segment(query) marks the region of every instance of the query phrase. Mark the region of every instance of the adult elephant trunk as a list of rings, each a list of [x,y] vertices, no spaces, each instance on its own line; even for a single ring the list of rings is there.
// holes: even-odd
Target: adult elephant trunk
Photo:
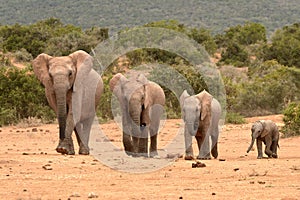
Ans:
[[[57,90],[55,90],[55,91],[57,103],[57,115],[59,126],[59,134],[60,140],[63,140],[65,137],[66,126],[67,112],[66,94],[66,90],[65,88],[61,88]]]
[[[252,140],[250,145],[247,151],[248,154],[249,152],[252,148],[254,144],[256,138],[253,136],[252,135]]]

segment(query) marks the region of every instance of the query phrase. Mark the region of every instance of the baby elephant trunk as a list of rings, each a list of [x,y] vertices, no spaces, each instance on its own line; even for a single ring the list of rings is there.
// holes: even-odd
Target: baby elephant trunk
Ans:
[[[252,148],[254,144],[255,138],[253,137],[252,136],[252,140],[250,145],[247,151],[248,154],[249,152]]]

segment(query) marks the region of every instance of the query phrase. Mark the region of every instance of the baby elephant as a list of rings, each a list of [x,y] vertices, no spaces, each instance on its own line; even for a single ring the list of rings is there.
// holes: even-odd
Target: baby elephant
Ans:
[[[256,158],[260,159],[263,157],[262,148],[262,142],[264,142],[265,146],[265,154],[269,157],[277,158],[278,157],[277,152],[277,147],[279,147],[278,143],[279,139],[279,133],[277,125],[272,121],[270,120],[261,120],[257,121],[253,124],[251,129],[252,133],[252,141],[247,151],[247,153],[250,151],[253,146],[255,140],[256,138],[257,145],[258,157]]]

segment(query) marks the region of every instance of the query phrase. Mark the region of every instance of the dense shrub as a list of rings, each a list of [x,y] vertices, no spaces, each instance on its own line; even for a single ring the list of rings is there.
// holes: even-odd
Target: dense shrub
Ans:
[[[233,81],[233,78],[224,77],[223,79],[225,84],[227,97],[227,111],[230,112],[239,113],[244,116],[251,116],[281,113],[288,102],[300,99],[299,89],[300,83],[300,71],[294,68],[290,68],[279,64],[275,61],[268,61],[258,65],[250,67],[248,72],[249,80]]]
[[[284,116],[283,120],[285,124],[282,130],[282,132],[285,134],[282,136],[286,137],[290,137],[293,136],[300,135],[300,103],[292,102],[286,108],[283,113],[284,115]]]
[[[225,122],[227,123],[238,124],[242,124],[246,122],[244,117],[238,113],[233,113],[230,112],[226,113],[226,115]]]
[[[55,115],[48,105],[45,95],[44,89],[36,78],[33,74],[32,70],[28,68],[24,69],[20,69],[13,67],[2,67],[0,70],[0,126],[4,125],[16,123],[20,120],[25,118],[32,117],[37,117],[42,119],[46,122],[54,119]]]
[[[0,36],[1,42],[0,46],[2,51],[11,52],[15,52],[24,49],[32,55],[32,57],[36,57],[39,54],[45,52],[58,56],[67,55],[73,52],[73,51],[81,49],[90,52],[92,48],[95,48],[97,44],[104,40],[108,38],[108,29],[104,28],[99,28],[93,27],[85,31],[80,28],[73,25],[65,25],[58,19],[54,18],[50,18],[30,25],[22,25],[18,24],[6,26],[0,26]]]

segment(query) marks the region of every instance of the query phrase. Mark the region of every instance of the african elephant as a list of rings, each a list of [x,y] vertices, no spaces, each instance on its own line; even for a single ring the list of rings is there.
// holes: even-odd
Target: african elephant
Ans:
[[[122,138],[125,151],[127,155],[136,156],[143,156],[148,157],[148,153],[150,153],[150,157],[158,156],[157,149],[157,136],[160,122],[160,118],[164,111],[165,97],[163,89],[157,84],[148,80],[142,73],[134,77],[128,79],[120,73],[118,73],[112,77],[109,83],[110,84],[110,88],[118,99],[122,112],[122,125],[123,133]],[[150,152],[148,152],[148,135],[150,131]]]
[[[264,142],[265,146],[265,154],[269,157],[277,158],[278,157],[277,152],[277,147],[279,146],[278,141],[279,143],[279,133],[277,125],[272,121],[270,120],[261,120],[254,122],[251,128],[252,136],[252,140],[250,145],[247,151],[248,154],[251,149],[252,149],[255,139],[256,141],[258,153],[258,157],[256,158],[260,159],[263,157],[262,148],[262,142]]]
[[[95,109],[100,99],[103,89],[103,83],[99,74],[92,69],[93,63],[93,58],[87,53],[81,50],[79,50],[67,56],[53,57],[43,53],[37,56],[32,63],[35,75],[45,87],[45,91],[48,102],[57,115],[59,126],[59,143],[56,149],[57,152],[70,155],[75,154],[71,135],[74,129],[79,146],[79,154],[89,154],[89,149],[88,144],[90,131],[95,115]]]
[[[205,90],[196,95],[190,96],[186,90],[185,90],[180,97],[180,101],[183,117],[185,123],[184,134],[185,142],[185,146],[186,150],[184,160],[190,160],[194,159],[193,151],[192,146],[192,136],[195,136],[198,145],[199,153],[197,159],[211,159],[210,152],[214,158],[218,158],[218,149],[219,125],[219,120],[221,116],[221,107],[219,102],[210,94]],[[212,146],[211,153],[210,150],[209,140],[211,138]]]

